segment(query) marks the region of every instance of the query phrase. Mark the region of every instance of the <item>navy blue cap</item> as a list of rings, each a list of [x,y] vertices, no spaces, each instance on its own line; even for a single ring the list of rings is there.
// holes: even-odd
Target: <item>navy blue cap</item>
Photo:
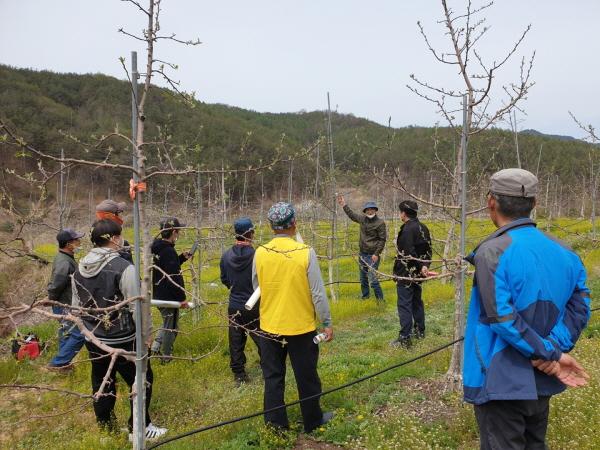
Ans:
[[[238,218],[234,223],[234,230],[237,237],[241,237],[246,233],[250,231],[254,230],[254,226],[250,218],[246,217]]]
[[[65,243],[74,240],[79,239],[85,236],[85,233],[81,233],[74,230],[70,228],[66,228],[62,230],[56,235],[57,242],[61,243]]]
[[[363,214],[366,210],[371,208],[376,210],[377,212],[378,210],[378,208],[375,202],[371,201],[367,202],[366,202],[363,207]]]

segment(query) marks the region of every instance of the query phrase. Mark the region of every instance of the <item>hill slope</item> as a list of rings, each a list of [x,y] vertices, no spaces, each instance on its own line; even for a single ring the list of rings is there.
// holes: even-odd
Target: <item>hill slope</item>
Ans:
[[[103,158],[107,149],[84,151],[82,146],[64,137],[69,132],[80,139],[89,141],[91,136],[109,132],[117,128],[127,135],[130,131],[130,89],[127,82],[100,74],[80,75],[18,69],[0,65],[0,116],[33,145],[57,156],[63,147],[67,156]],[[323,111],[292,113],[261,113],[225,105],[197,102],[194,108],[185,105],[165,89],[156,88],[151,91],[147,111],[147,140],[153,140],[161,133],[170,137],[172,143],[178,145],[176,158],[181,165],[189,164],[210,168],[225,166],[235,168],[270,160],[277,148],[282,147],[284,152],[291,152],[313,143],[325,133],[326,116]],[[332,123],[337,173],[345,173],[346,184],[362,184],[371,181],[370,168],[385,165],[402,168],[416,190],[426,190],[431,176],[442,191],[447,189],[448,180],[441,162],[451,167],[458,139],[453,130],[413,127],[390,129],[368,120],[349,115],[333,114]],[[582,174],[587,174],[589,145],[577,140],[557,139],[528,131],[520,134],[520,151],[524,167],[536,172],[541,149],[539,178],[558,181],[567,188],[562,195],[566,202],[569,192],[582,192]],[[516,164],[512,135],[505,131],[492,129],[469,142],[469,172],[472,179],[480,174]],[[294,165],[294,191],[297,196],[314,184],[315,153]],[[265,190],[276,190],[287,185],[289,166],[281,164],[268,175]],[[122,174],[91,173],[78,171],[87,181],[91,176],[99,183],[108,183],[127,178]],[[129,150],[120,142],[113,143],[112,158],[124,162],[130,161]],[[1,146],[0,162],[9,167],[14,160],[14,152]],[[228,184],[232,197],[239,197],[242,191],[241,180],[229,179]],[[256,195],[259,189],[257,176],[250,181],[248,195]],[[327,148],[321,148],[322,167],[329,167]],[[155,150],[150,155],[151,164],[159,161]]]

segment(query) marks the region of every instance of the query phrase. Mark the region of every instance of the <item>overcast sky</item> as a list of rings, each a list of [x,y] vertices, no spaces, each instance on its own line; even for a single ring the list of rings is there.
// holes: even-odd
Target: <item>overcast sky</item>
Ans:
[[[443,28],[438,23],[442,13],[440,0],[320,0],[288,1],[284,0],[220,1],[164,0],[161,26],[165,34],[175,33],[180,39],[199,38],[203,44],[197,47],[186,47],[162,41],[155,52],[157,58],[177,63],[180,69],[174,74],[186,91],[195,91],[198,99],[212,103],[223,103],[260,111],[280,112],[322,109],[326,108],[326,91],[331,92],[333,108],[385,124],[391,115],[393,126],[419,125],[430,126],[441,120],[432,105],[411,93],[406,87],[412,73],[433,84],[460,89],[460,80],[455,70],[440,66],[427,50],[416,24],[419,19],[428,32],[434,45],[449,50]],[[600,39],[597,32],[600,21],[600,0],[499,0],[486,14],[491,28],[479,51],[488,62],[502,58],[529,23],[533,28],[512,61],[498,76],[497,84],[518,80],[520,58],[537,51],[532,77],[536,83],[523,107],[527,114],[519,128],[534,128],[543,132],[583,136],[567,113],[570,109],[584,122],[600,126]],[[145,20],[133,6],[117,0],[0,0],[0,63],[21,67],[80,73],[102,73],[125,78],[117,58],[137,50],[143,60],[144,45],[118,33],[120,26],[131,32],[140,32]],[[496,106],[501,103],[502,89],[493,91]],[[451,6],[460,9],[467,1],[449,1]]]

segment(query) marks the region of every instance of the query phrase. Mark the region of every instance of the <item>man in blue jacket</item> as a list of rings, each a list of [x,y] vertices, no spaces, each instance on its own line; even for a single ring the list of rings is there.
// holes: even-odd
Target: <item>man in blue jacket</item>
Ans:
[[[255,251],[251,244],[254,237],[254,226],[249,218],[240,218],[234,223],[235,239],[235,244],[223,254],[220,263],[221,282],[230,290],[228,311],[229,323],[229,338],[230,366],[233,373],[235,382],[239,385],[248,382],[249,378],[245,370],[246,358],[244,351],[247,340],[248,334],[256,345],[260,356],[260,345],[258,333],[259,327],[259,307],[255,306],[251,311],[245,310],[245,304],[254,291],[252,281],[252,264]]]
[[[568,355],[589,319],[589,290],[586,286],[586,272],[580,258],[566,245],[538,230],[529,216],[535,205],[538,178],[523,169],[504,169],[492,175],[487,200],[490,218],[498,229],[480,244],[466,259],[476,266],[465,337],[463,382],[465,401],[473,403],[480,433],[481,449],[546,449],[545,438],[548,421],[550,397],[561,392],[568,386],[585,386],[588,376],[574,358]]]

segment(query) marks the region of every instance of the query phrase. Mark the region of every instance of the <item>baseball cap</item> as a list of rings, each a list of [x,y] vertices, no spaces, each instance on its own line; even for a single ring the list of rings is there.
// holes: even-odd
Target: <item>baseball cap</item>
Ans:
[[[70,228],[66,228],[62,230],[56,235],[56,240],[60,243],[64,243],[77,239],[79,239],[85,236],[85,233],[81,233],[74,230]]]
[[[277,230],[281,230],[291,228],[295,223],[295,211],[294,207],[290,204],[285,202],[278,202],[271,207],[268,212],[267,217],[271,225],[272,229]]]
[[[117,214],[124,211],[126,206],[126,202],[117,202],[110,199],[104,200],[96,206],[96,212],[109,212],[115,214]]]
[[[535,197],[537,193],[538,181],[537,177],[527,170],[516,168],[510,168],[501,170],[493,174],[490,179],[490,192],[496,194],[514,197],[531,198]]]
[[[250,218],[246,217],[244,217],[237,219],[234,223],[234,229],[236,236],[236,237],[241,236],[248,232],[252,230],[254,230],[254,226]]]
[[[414,212],[418,212],[418,205],[415,201],[409,200],[405,200],[399,203],[399,210],[402,211],[406,211],[408,210]]]
[[[159,226],[161,231],[165,230],[169,230],[175,228],[182,228],[186,226],[186,224],[182,223],[175,217],[166,217],[168,218],[163,218],[160,222]]]

